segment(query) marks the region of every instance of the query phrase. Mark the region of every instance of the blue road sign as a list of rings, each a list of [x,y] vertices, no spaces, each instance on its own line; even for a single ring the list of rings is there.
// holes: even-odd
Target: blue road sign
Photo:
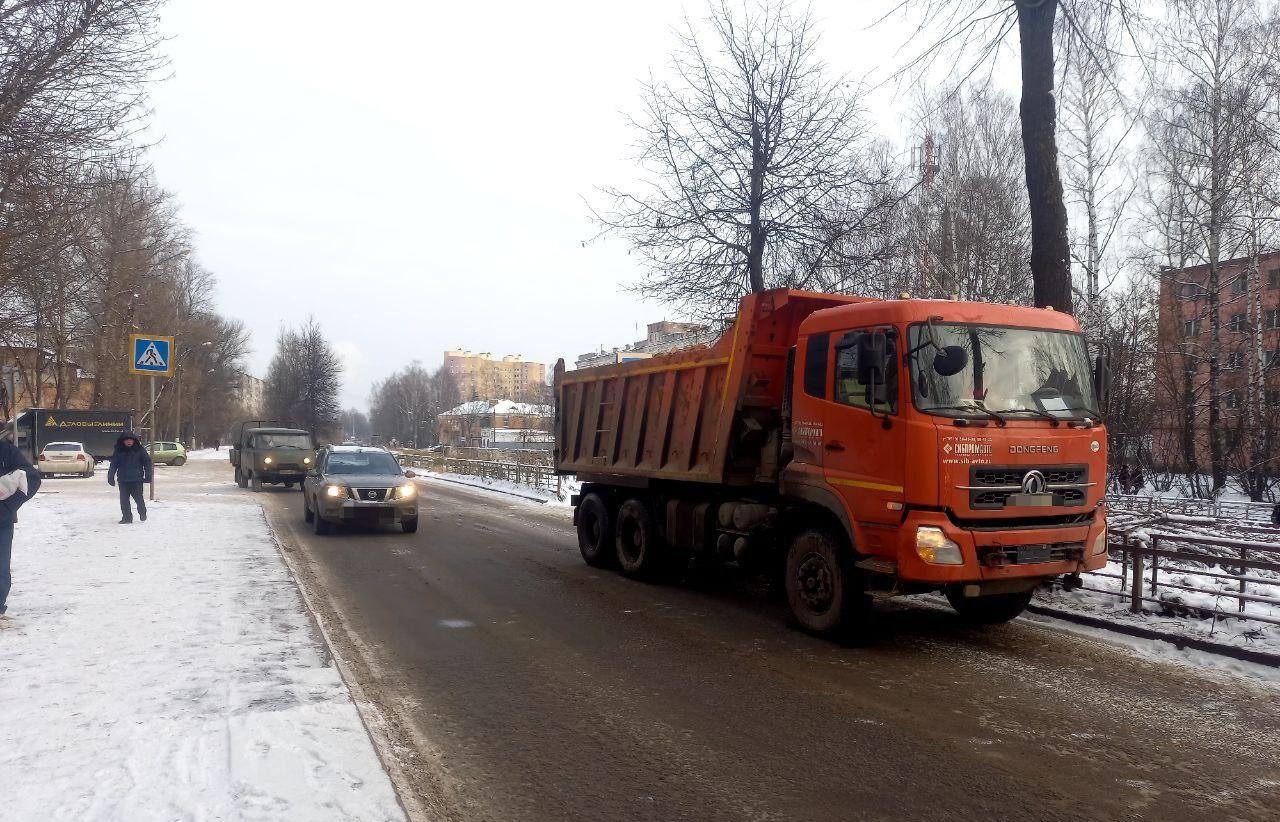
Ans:
[[[130,335],[131,369],[132,373],[155,376],[172,376],[173,360],[174,341],[173,337],[141,334]]]

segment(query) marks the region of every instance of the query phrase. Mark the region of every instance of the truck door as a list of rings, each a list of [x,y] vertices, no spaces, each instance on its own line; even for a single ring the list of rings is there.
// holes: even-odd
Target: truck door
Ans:
[[[853,329],[842,335],[833,334],[830,372],[832,389],[825,409],[823,470],[828,482],[840,492],[858,521],[866,523],[896,524],[901,521],[904,496],[906,428],[899,418],[900,399],[898,342],[897,331],[891,327]]]

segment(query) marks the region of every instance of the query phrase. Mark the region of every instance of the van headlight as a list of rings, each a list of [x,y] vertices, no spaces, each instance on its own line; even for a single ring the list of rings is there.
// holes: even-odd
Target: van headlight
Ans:
[[[416,489],[413,483],[407,483],[398,487],[397,492],[397,498],[402,500],[407,499],[412,499],[416,493]]]
[[[947,538],[942,529],[932,526],[919,526],[916,531],[916,551],[919,557],[927,563],[943,565],[960,565],[964,562],[960,546],[955,542]]]
[[[273,461],[272,457],[268,456],[267,456],[263,458],[263,462],[265,465],[269,465],[273,463]]]
[[[305,465],[309,465],[312,461],[310,457],[304,457],[303,462]]]
[[[329,485],[325,487],[325,496],[332,498],[338,498],[344,496],[345,490],[342,486],[334,485]]]
[[[1091,554],[1095,556],[1106,553],[1108,549],[1108,529],[1105,524],[1093,543]]]

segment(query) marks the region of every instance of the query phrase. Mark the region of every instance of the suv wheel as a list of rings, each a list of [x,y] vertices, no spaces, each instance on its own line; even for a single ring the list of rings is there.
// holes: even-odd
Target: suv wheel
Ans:
[[[309,523],[313,522],[315,515],[304,494],[304,522]]]

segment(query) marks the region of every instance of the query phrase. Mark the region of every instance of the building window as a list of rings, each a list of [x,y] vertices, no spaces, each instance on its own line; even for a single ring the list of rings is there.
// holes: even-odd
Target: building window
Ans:
[[[1266,329],[1273,329],[1280,328],[1280,310],[1275,309],[1267,310],[1266,317]]]
[[[1184,336],[1189,337],[1193,337],[1198,335],[1200,330],[1200,320],[1196,319],[1189,320],[1184,323]]]
[[[1272,389],[1268,389],[1265,393],[1265,401],[1268,406],[1274,408],[1280,405],[1280,390]]]
[[[1243,273],[1238,275],[1234,281],[1232,289],[1234,294],[1241,294],[1245,293],[1246,287],[1246,277]]]
[[[1244,355],[1243,351],[1237,349],[1229,353],[1225,365],[1226,370],[1236,370],[1242,368],[1244,364]]]
[[[1198,283],[1184,282],[1179,285],[1178,292],[1182,299],[1192,300],[1202,297],[1202,289]]]
[[[1240,406],[1240,392],[1236,390],[1225,392],[1224,399],[1225,409],[1233,411],[1239,410]]]
[[[1280,269],[1276,269],[1268,273],[1268,288],[1280,288]]]
[[[1245,315],[1242,313],[1238,313],[1231,316],[1229,324],[1229,331],[1236,333],[1242,333],[1246,330],[1245,323]]]

